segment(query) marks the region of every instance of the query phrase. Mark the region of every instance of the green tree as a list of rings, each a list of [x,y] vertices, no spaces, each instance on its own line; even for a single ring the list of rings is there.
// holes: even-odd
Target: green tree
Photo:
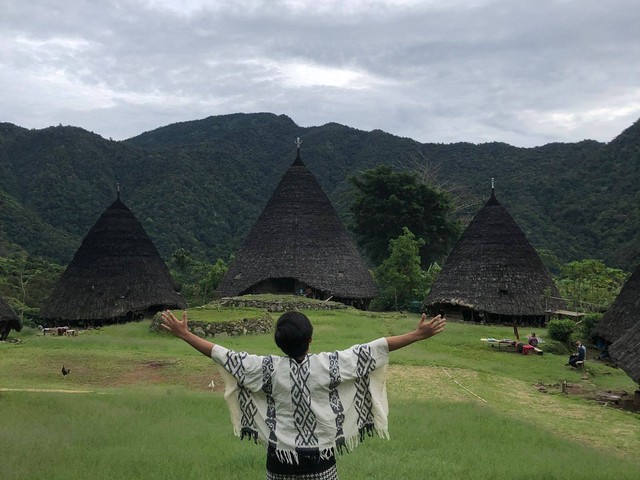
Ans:
[[[203,303],[207,303],[207,298],[211,298],[212,294],[217,288],[220,282],[228,270],[228,265],[224,260],[219,258],[210,268],[205,278],[201,283],[201,288],[203,292]]]
[[[182,272],[186,271],[191,262],[191,255],[189,251],[183,248],[179,248],[172,254],[172,258],[173,262],[178,270]]]
[[[426,287],[425,295],[430,290],[438,275],[442,269],[438,262],[433,262],[429,267],[425,273],[425,277]]]
[[[402,235],[389,241],[389,257],[373,272],[380,291],[380,295],[371,306],[378,309],[397,309],[406,308],[411,300],[420,299],[424,297],[427,285],[427,276],[421,267],[419,250],[425,241],[417,238],[408,228],[404,227]]]
[[[358,237],[358,242],[373,262],[379,265],[387,255],[389,242],[403,233],[403,227],[407,227],[415,236],[423,241],[420,250],[421,265],[426,267],[448,253],[452,243],[461,230],[459,224],[453,217],[454,206],[447,193],[419,182],[415,174],[407,172],[394,172],[388,165],[380,165],[363,173],[358,177],[350,177],[349,180],[355,188],[354,200],[350,209],[354,219],[354,231]]]
[[[38,314],[42,304],[49,296],[60,276],[65,269],[61,266],[37,257],[28,256],[25,252],[18,252],[8,257],[0,257],[0,293],[16,312],[26,325],[30,325]]]
[[[182,296],[184,297],[190,307],[205,304],[213,299],[215,291],[227,270],[228,266],[227,262],[220,258],[213,264],[201,259],[192,257],[189,251],[183,248],[177,249],[172,258],[172,267],[170,270],[172,276],[178,285]]]
[[[611,305],[619,293],[629,274],[622,270],[609,267],[600,260],[589,259],[578,261],[573,261],[562,266],[560,277],[556,282],[562,297],[568,299],[570,308],[578,310],[604,311]]]

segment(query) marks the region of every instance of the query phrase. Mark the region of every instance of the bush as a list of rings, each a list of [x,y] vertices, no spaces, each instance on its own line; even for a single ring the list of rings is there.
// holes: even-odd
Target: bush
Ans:
[[[21,328],[20,336],[24,337],[37,335],[39,332],[39,330],[30,326],[23,326],[22,330]]]
[[[545,354],[563,355],[567,355],[573,351],[566,345],[566,344],[552,339],[548,339],[544,343],[538,346],[544,351]]]
[[[567,319],[555,319],[550,321],[547,328],[550,337],[555,340],[562,342],[567,342],[570,340],[571,336],[575,329],[575,324],[573,320]]]
[[[580,328],[580,333],[584,341],[588,341],[591,337],[592,332],[604,315],[601,313],[592,313],[586,315],[582,321]]]

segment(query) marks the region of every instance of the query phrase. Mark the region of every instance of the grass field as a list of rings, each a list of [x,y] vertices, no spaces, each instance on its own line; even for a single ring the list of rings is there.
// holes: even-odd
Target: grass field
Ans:
[[[20,333],[21,344],[0,343],[0,479],[205,479],[264,479],[264,448],[233,436],[217,370],[211,362],[175,338],[148,332],[148,321],[87,331],[76,337],[53,337]],[[481,345],[480,337],[504,338],[513,334],[510,328],[449,323],[443,335],[391,354],[388,382],[391,441],[369,438],[354,452],[338,459],[338,468],[342,479],[504,478],[559,479],[587,478],[640,479],[640,415],[601,405],[580,395],[562,395],[557,387],[566,379],[575,392],[606,389],[634,391],[637,387],[623,372],[589,360],[585,374],[565,368],[565,355],[524,356]],[[412,329],[419,316],[342,311],[307,311],[315,327],[313,350],[331,350]],[[278,352],[269,334],[221,339],[225,346],[261,354]],[[193,312],[195,317],[217,321],[237,315],[223,309]],[[63,363],[72,373],[64,380],[60,372]],[[544,383],[549,393],[541,393],[535,385]],[[212,392],[208,387],[212,379],[216,385]],[[544,329],[535,332],[545,339]]]

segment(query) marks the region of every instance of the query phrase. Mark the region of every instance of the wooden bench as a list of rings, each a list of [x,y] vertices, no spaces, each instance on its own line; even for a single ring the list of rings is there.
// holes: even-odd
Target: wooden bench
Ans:
[[[584,360],[580,360],[582,361],[578,361],[574,364],[576,365],[576,369],[581,370],[585,369],[584,368]]]

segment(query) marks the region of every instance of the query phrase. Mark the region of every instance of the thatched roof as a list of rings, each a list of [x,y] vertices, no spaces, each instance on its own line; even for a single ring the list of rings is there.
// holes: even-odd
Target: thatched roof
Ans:
[[[640,383],[640,322],[638,316],[636,316],[636,322],[634,326],[630,328],[609,347],[608,351],[611,356],[619,367],[623,369],[636,383]]]
[[[42,309],[39,317],[45,320],[77,321],[82,320],[102,320],[111,321],[125,319],[132,314],[153,313],[165,308],[185,308],[186,304],[178,292],[169,271],[151,240],[131,211],[117,196],[116,201],[106,209],[88,233]]]
[[[8,335],[9,331],[12,329],[19,331],[22,329],[22,324],[19,317],[7,302],[0,296],[0,340],[4,340]]]
[[[337,298],[352,299],[370,299],[378,295],[374,281],[331,203],[313,175],[303,163],[298,149],[297,157],[285,174],[229,268],[218,289],[223,296],[234,296],[252,292],[251,288],[260,283],[272,279],[294,279],[318,291],[328,293]]]
[[[425,300],[425,305],[454,305],[492,314],[514,316],[542,316],[546,311],[565,307],[562,301],[549,299],[548,296],[559,297],[558,292],[547,269],[521,230],[504,207],[498,201],[492,188],[491,198],[477,214],[454,247]]]
[[[611,343],[615,342],[627,332],[631,328],[640,322],[640,265],[627,280],[616,299],[605,313],[603,317],[593,331],[592,336],[603,338],[606,342]]]

